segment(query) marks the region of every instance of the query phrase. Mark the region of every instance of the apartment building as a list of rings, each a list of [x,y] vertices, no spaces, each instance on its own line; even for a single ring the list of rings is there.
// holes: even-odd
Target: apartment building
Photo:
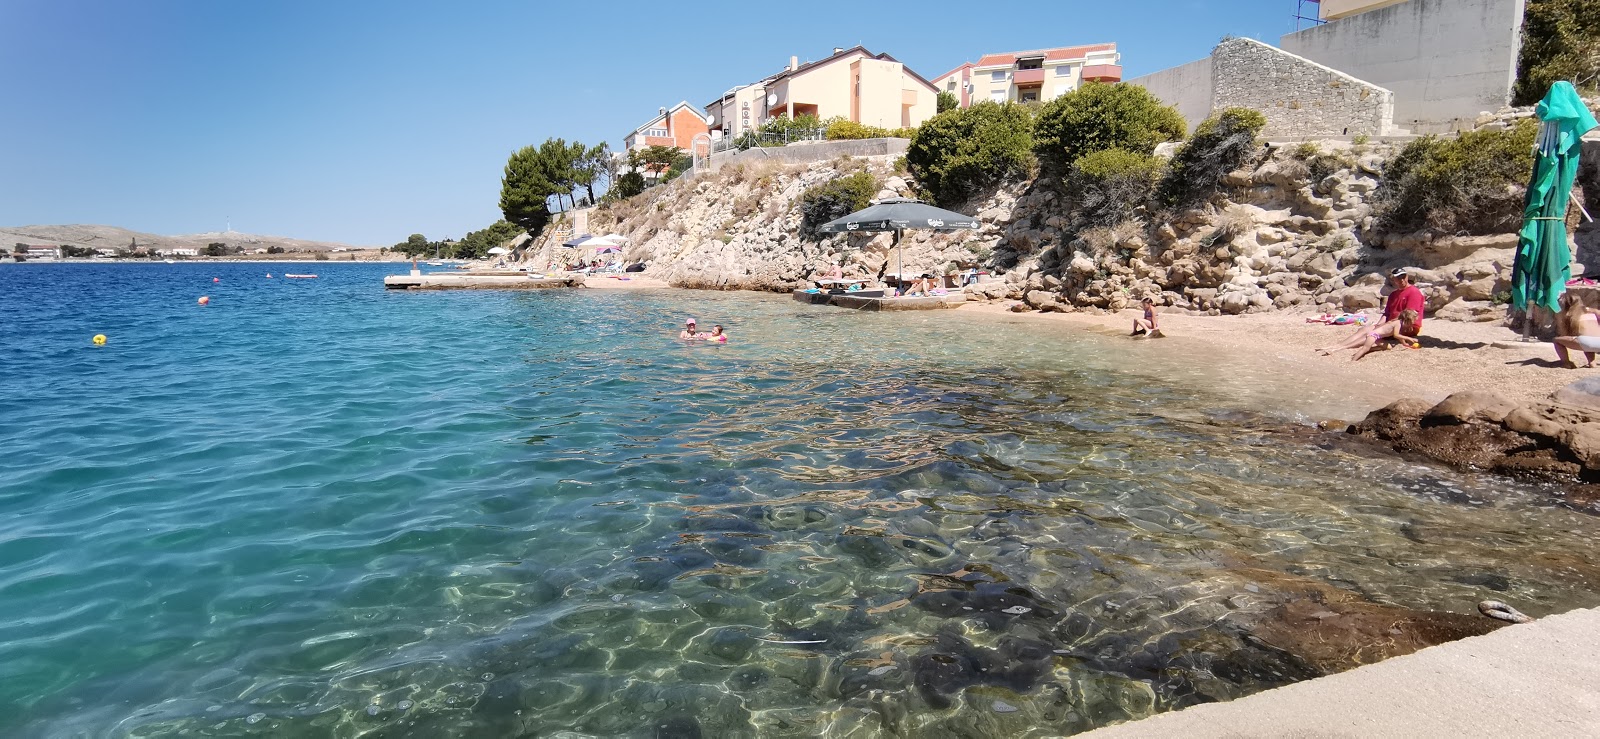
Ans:
[[[866,125],[891,129],[916,126],[935,114],[937,91],[933,84],[888,54],[874,54],[860,45],[849,49],[835,48],[828,58],[802,64],[793,56],[784,70],[757,82],[732,88],[706,106],[713,136],[736,136],[759,127],[769,119],[779,116],[795,117],[809,114],[824,119],[840,117]]]
[[[696,136],[708,133],[708,120],[705,114],[685,101],[681,101],[670,108],[660,108],[656,117],[624,137],[624,151],[642,149],[652,146],[672,146],[686,152],[690,151]]]
[[[1122,70],[1115,42],[1037,50],[985,54],[975,63],[967,62],[933,80],[938,90],[955,94],[964,108],[983,100],[1001,102],[1037,102],[1046,101],[1075,90],[1085,81],[1114,83],[1121,80]]]

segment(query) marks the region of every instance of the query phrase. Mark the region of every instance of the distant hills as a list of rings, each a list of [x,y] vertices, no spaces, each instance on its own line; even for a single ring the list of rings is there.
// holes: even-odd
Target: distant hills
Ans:
[[[129,248],[136,240],[138,246],[157,250],[183,248],[202,249],[211,243],[218,242],[251,250],[278,246],[290,251],[325,252],[337,248],[347,249],[364,248],[341,243],[249,234],[230,231],[171,236],[144,233],[118,227],[101,225],[32,225],[13,227],[0,226],[0,253],[9,253],[16,242],[34,245],[67,245],[95,248]]]

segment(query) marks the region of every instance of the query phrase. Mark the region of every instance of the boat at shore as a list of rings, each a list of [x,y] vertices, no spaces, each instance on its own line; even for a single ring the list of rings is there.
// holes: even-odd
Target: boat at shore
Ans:
[[[290,274],[286,273],[283,277],[294,279],[314,279],[319,276],[315,274]]]

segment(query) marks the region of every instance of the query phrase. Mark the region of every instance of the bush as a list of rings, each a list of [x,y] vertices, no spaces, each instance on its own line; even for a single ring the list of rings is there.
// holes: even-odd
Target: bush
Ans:
[[[1410,143],[1386,165],[1382,181],[1375,195],[1384,226],[1393,231],[1411,231],[1426,228],[1453,233],[1484,234],[1511,231],[1520,223],[1525,187],[1531,175],[1533,162],[1532,148],[1539,126],[1527,118],[1510,130],[1477,130],[1449,140],[1427,135]]]
[[[1067,180],[1069,194],[1076,203],[1079,218],[1084,228],[1109,227],[1129,220],[1137,209],[1150,199],[1161,179],[1165,164],[1153,155],[1113,148],[1094,152],[1081,157],[1072,168]]]
[[[936,101],[936,113],[941,113],[960,108],[959,98],[953,93],[946,91],[942,91],[937,94]]]
[[[1208,199],[1219,189],[1224,176],[1251,161],[1258,150],[1257,137],[1266,124],[1265,116],[1258,111],[1242,108],[1229,108],[1207,119],[1198,126],[1193,136],[1174,155],[1167,176],[1162,184],[1162,199],[1171,206],[1192,207]]]
[[[849,140],[886,137],[889,133],[887,130],[840,118],[830,121],[826,127],[825,136],[827,140]]]
[[[1042,107],[1034,132],[1034,150],[1043,169],[1049,174],[1060,175],[1067,173],[1078,159],[1093,152],[1116,148],[1139,154],[1152,154],[1157,144],[1182,139],[1188,126],[1175,108],[1163,104],[1143,87],[1136,85],[1109,85],[1089,82],[1077,90],[1054,99]]]
[[[816,230],[825,223],[867,207],[878,188],[877,180],[867,171],[860,171],[810,187],[801,194],[800,203],[802,213],[801,234],[803,238],[816,240],[826,236]]]
[[[913,134],[906,155],[907,164],[913,175],[936,202],[947,207],[954,206],[984,188],[993,186],[1008,176],[1027,175],[1034,166],[1032,147],[1033,119],[1028,110],[1016,104],[985,101],[968,108],[940,113],[920,126]]]

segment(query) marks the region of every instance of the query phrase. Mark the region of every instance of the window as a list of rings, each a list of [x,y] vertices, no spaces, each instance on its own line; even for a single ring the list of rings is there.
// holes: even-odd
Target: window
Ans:
[[[1007,91],[1003,90],[996,90],[991,92],[990,97],[992,101],[1002,103],[1007,101]]]
[[[996,71],[991,73],[991,81],[996,82],[1003,82],[1007,79],[1005,71]]]
[[[1067,77],[1072,75],[1073,71],[1073,65],[1063,65],[1056,67],[1055,72],[1056,76],[1061,77]]]
[[[1038,69],[1042,68],[1043,58],[1031,58],[1029,59],[1019,59],[1016,64],[1016,68],[1020,70],[1034,69]]]
[[[669,136],[668,130],[664,128],[651,128],[646,131],[646,137],[657,137],[664,138]]]
[[[954,92],[956,88],[956,82],[955,78],[950,78],[947,82],[946,87],[947,91]]]

